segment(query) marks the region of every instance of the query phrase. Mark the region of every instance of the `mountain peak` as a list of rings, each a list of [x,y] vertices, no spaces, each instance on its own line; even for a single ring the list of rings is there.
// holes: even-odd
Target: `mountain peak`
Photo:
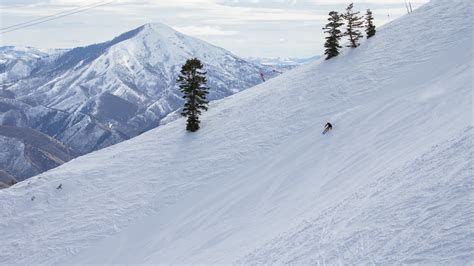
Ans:
[[[152,22],[154,23],[149,23],[145,24],[140,27],[141,31],[140,30],[141,33],[158,34],[176,34],[178,33],[176,30],[169,26],[165,24],[157,22]]]
[[[62,142],[81,153],[87,153],[124,140],[158,125],[160,120],[181,107],[183,103],[179,89],[175,84],[179,69],[189,58],[197,57],[212,71],[208,76],[208,83],[213,89],[208,96],[210,100],[216,100],[261,83],[260,73],[263,72],[269,78],[276,75],[268,68],[243,60],[227,51],[198,39],[184,35],[161,23],[148,23],[121,34],[109,41],[59,52],[53,56],[38,54],[32,50],[9,48],[0,48],[0,77],[8,86],[8,90],[0,89],[0,98],[28,98],[40,107],[31,106],[25,103],[5,104],[0,101],[0,126],[4,120],[9,125],[22,126],[27,125],[56,137]],[[14,170],[7,169],[10,175],[19,176]],[[10,153],[12,157],[24,155],[19,153]],[[57,80],[50,88],[49,84],[53,80]],[[27,168],[31,164],[23,164],[27,166],[17,169]],[[39,114],[31,117],[30,113]]]
[[[167,30],[171,30],[176,31],[173,28],[163,23],[157,22],[153,22],[151,23],[147,23],[142,26],[144,29],[155,30],[161,30],[165,29]]]

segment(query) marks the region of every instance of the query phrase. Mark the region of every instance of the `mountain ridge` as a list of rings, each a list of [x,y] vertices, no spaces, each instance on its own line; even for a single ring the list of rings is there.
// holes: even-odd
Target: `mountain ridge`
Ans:
[[[0,104],[2,108],[0,115],[0,125],[28,127],[49,135],[82,154],[100,149],[133,137],[159,125],[162,118],[180,108],[183,103],[180,91],[175,81],[181,65],[190,57],[199,57],[208,71],[208,84],[211,88],[209,99],[214,100],[222,98],[262,82],[260,75],[262,71],[269,78],[277,75],[270,68],[246,61],[223,49],[193,37],[184,35],[161,23],[144,24],[109,41],[82,47],[64,50],[52,50],[51,54],[32,48],[15,50],[11,47],[5,47],[0,50],[0,67],[4,72],[0,74],[7,82],[0,90]]]

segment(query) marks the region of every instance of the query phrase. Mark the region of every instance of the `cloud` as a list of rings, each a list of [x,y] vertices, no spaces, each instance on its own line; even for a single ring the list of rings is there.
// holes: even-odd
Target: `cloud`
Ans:
[[[287,57],[310,56],[321,53],[324,36],[321,30],[327,20],[327,15],[330,10],[343,11],[350,1],[344,0],[115,0],[112,4],[96,8],[24,29],[8,33],[0,39],[0,46],[7,45],[33,46],[40,48],[60,48],[83,45],[106,41],[124,32],[150,22],[162,22],[186,34],[195,36],[232,51],[242,56],[262,56],[266,57],[287,56]],[[112,0],[0,0],[1,26],[6,27],[27,21],[93,4],[107,2]],[[406,13],[404,0],[354,0],[355,9],[364,12],[368,7],[374,11],[375,23],[379,26]],[[429,0],[409,0],[415,9]]]
[[[217,26],[211,26],[208,25],[204,26],[189,26],[175,27],[173,28],[185,34],[197,36],[224,36],[237,35],[238,33],[237,31],[229,30],[223,30],[221,27]]]
[[[23,5],[27,5],[43,3],[46,1],[42,0],[2,0],[2,3],[1,1],[0,6],[4,7],[5,6],[9,6],[14,5],[12,6]]]

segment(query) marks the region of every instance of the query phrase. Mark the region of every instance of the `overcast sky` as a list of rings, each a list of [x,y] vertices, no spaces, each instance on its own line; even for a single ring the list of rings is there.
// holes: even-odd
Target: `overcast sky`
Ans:
[[[229,50],[242,57],[308,57],[321,54],[323,50],[324,35],[321,29],[327,21],[327,12],[334,10],[342,12],[350,1],[340,0],[134,0],[116,0],[110,4],[12,32],[0,34],[0,46],[11,45],[44,48],[67,48],[81,46],[106,41],[124,32],[151,22],[162,22],[182,32],[202,39]],[[10,26],[89,4],[102,3],[111,1],[83,0],[0,0],[0,28],[5,28]],[[382,25],[406,13],[405,0],[354,0],[355,9],[364,13],[367,8],[373,9],[376,25]],[[408,0],[415,10],[429,0]]]

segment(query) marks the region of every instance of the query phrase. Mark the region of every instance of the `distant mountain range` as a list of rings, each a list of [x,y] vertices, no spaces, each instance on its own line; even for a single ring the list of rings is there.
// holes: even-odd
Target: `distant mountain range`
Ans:
[[[183,35],[164,24],[147,24],[119,36],[107,42],[72,49],[43,51],[32,48],[0,47],[0,76],[2,83],[0,90],[0,126],[35,129],[36,133],[29,132],[25,138],[4,137],[0,139],[1,145],[15,143],[16,150],[32,141],[27,140],[34,135],[45,134],[71,151],[70,157],[91,152],[128,139],[159,125],[161,120],[170,113],[180,108],[183,102],[176,81],[177,74],[186,60],[192,57],[198,57],[205,66],[208,78],[208,84],[211,89],[209,96],[210,100],[219,99],[261,83],[261,74],[268,78],[278,75],[271,67],[239,58],[228,51],[195,38]],[[4,151],[0,156],[0,169],[17,179],[21,180],[55,166],[55,164],[45,164],[40,167],[33,163],[24,163],[22,172],[7,162],[18,160],[29,161],[25,152],[20,153]]]
[[[253,58],[253,57],[246,59],[252,62],[267,67],[271,69],[273,73],[280,74],[297,67],[305,64],[319,60],[322,56],[316,56],[308,58],[285,58],[281,57],[273,58]]]
[[[321,58],[321,56],[312,56],[314,57],[304,58],[279,57],[275,58],[257,58],[251,57],[247,59],[250,61],[259,64],[268,66],[293,67],[298,66],[312,62],[317,60]]]

